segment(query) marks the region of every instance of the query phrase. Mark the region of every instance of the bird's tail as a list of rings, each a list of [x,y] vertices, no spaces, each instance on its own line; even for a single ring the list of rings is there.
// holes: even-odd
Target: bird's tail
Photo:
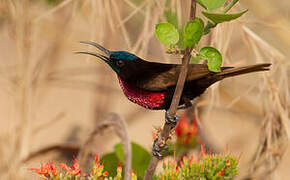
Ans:
[[[225,78],[239,75],[244,74],[255,72],[262,71],[268,71],[271,64],[269,63],[264,63],[262,64],[258,64],[252,65],[241,67],[224,67],[220,69],[222,70],[221,72],[214,74],[217,76],[222,79]]]

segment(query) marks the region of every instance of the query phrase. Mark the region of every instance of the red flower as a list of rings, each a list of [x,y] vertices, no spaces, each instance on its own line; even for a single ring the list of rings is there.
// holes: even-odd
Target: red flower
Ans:
[[[98,163],[98,155],[97,154],[95,155],[94,164]]]
[[[179,120],[175,130],[176,132],[177,137],[181,137],[183,134],[183,132],[187,132],[188,130],[188,125],[189,127],[188,122],[188,120],[187,122],[186,116],[182,116],[180,120]]]
[[[118,162],[117,173],[118,174],[120,174],[121,176],[122,172],[122,166],[120,162]]]
[[[198,131],[197,126],[197,124],[195,120],[190,124],[189,123],[186,115],[183,115],[179,121],[177,125],[175,130],[177,137],[181,143],[186,145],[192,142],[193,140],[196,141]]]
[[[60,167],[68,171],[69,170],[68,166],[64,163],[60,163],[59,166]]]
[[[104,166],[103,162],[101,165],[99,159],[97,153],[95,156],[93,167],[93,169],[91,173],[90,172],[91,176],[104,177],[105,177],[109,174],[108,173],[107,171],[104,171]]]
[[[97,177],[106,177],[108,174],[108,172],[106,171],[104,172],[100,175]]]
[[[231,165],[230,161],[228,159],[226,162],[226,167],[230,167]]]
[[[73,160],[73,165],[70,167],[69,167],[65,164],[63,163],[59,164],[59,168],[60,167],[67,171],[66,174],[71,174],[72,176],[76,176],[80,174],[81,174],[80,166],[77,161],[75,157]]]
[[[122,166],[120,162],[118,162],[118,168],[117,169],[121,171],[122,171]]]
[[[74,164],[70,167],[71,171],[70,173],[74,176],[76,176],[80,174],[81,173],[80,166],[78,163],[76,158],[73,159]]]
[[[222,176],[224,173],[224,171],[219,171],[218,174],[218,176]]]
[[[50,172],[50,163],[44,163],[46,164],[41,164],[41,167],[39,168],[29,168],[29,170],[33,171],[40,175],[44,175],[45,177],[50,178],[50,175],[51,177],[49,170]]]
[[[99,169],[101,166],[99,161],[98,160],[98,156],[96,153],[93,166],[93,169]]]
[[[50,169],[53,176],[57,176],[58,174],[57,168],[54,163],[50,163]]]

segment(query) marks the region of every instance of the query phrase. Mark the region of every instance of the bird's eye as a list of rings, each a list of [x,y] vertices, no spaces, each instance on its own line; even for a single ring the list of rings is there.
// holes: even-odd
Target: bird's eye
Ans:
[[[118,60],[117,62],[116,60],[116,65],[120,67],[121,67],[125,64],[122,60]]]

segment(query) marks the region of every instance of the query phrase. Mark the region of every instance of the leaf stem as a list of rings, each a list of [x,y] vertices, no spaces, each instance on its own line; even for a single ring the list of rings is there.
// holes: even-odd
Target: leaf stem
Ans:
[[[225,9],[221,12],[226,13],[240,0],[234,0],[230,2],[225,8]]]
[[[204,35],[208,34],[212,28],[216,27],[217,23],[216,23],[209,21],[208,21],[204,29]],[[232,0],[222,11],[222,13],[226,13],[240,0]]]

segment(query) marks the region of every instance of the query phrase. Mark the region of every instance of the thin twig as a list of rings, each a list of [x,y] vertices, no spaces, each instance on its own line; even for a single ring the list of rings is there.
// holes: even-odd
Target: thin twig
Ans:
[[[33,20],[31,21],[34,23],[38,22],[43,18],[47,17],[60,10],[72,2],[74,0],[67,0],[65,1],[64,1],[57,6],[49,10],[43,14],[39,16]]]
[[[145,15],[145,11],[143,9],[139,9],[137,5],[136,5],[129,0],[124,0],[125,4],[126,3],[130,6],[135,9],[138,9],[138,11],[144,15]]]
[[[234,1],[229,1],[231,2],[227,5],[223,11],[223,13],[227,13],[238,1],[239,0],[232,0]]]
[[[122,22],[121,15],[121,13],[117,4],[116,1],[111,1],[112,5],[112,8],[115,12],[118,23],[120,25],[121,31],[125,40],[126,44],[129,50],[130,49],[132,48],[132,44],[130,38],[128,34],[128,32],[125,26]]]
[[[183,89],[187,74],[188,69],[188,65],[190,60],[192,48],[186,48],[185,53],[182,60],[182,65],[178,80],[173,98],[171,104],[170,108],[168,112],[170,116],[174,116],[176,115],[177,107],[179,103]],[[151,160],[145,174],[144,179],[145,180],[151,180],[154,173],[159,160],[156,156],[152,156]],[[169,124],[165,123],[161,132],[161,134],[158,138],[158,142],[157,142],[160,147],[164,146],[168,138],[170,133],[171,127]],[[196,8],[196,2],[195,0],[191,0],[190,20],[192,20],[195,18]]]
[[[118,28],[124,24],[137,14],[139,12],[141,12],[139,11],[145,7],[145,4],[146,6],[148,2],[146,1],[145,1],[137,8],[133,10],[135,11],[133,11],[127,16],[123,19],[122,19],[120,23],[117,27]]]
[[[271,177],[273,173],[279,165],[287,149],[288,144],[289,140],[289,119],[287,116],[288,113],[281,100],[277,86],[271,75],[265,72],[264,77],[267,81],[266,80],[268,90],[267,91],[269,98],[264,98],[265,101],[264,116],[263,124],[260,131],[260,141],[252,161],[249,172],[244,179],[258,179],[262,177]],[[251,36],[249,36],[249,41],[253,51],[260,62],[262,58],[263,59],[259,49],[263,50],[265,43],[256,35],[249,30]],[[274,60],[279,58],[279,56],[275,56],[271,54],[269,54],[270,57],[274,57],[273,61]]]
[[[86,141],[80,151],[79,156],[81,167],[87,163],[86,161],[88,156],[90,153],[89,147],[92,143],[93,145],[94,139],[95,137],[106,129],[112,127],[121,140],[121,142],[123,146],[124,151],[125,163],[124,162],[125,169],[124,180],[130,180],[131,176],[130,177],[131,172],[132,162],[132,156],[131,145],[126,124],[123,118],[121,118],[118,114],[114,113],[110,113],[108,117],[101,123],[97,126]]]

